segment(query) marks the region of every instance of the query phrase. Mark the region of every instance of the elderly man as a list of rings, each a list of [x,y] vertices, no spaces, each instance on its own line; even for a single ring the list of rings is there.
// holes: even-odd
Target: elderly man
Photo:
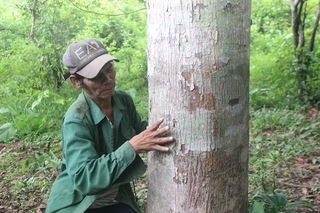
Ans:
[[[103,212],[112,213],[128,213],[141,212],[136,202],[129,182],[140,176],[146,171],[146,167],[138,154],[143,152],[154,151],[166,152],[169,148],[163,145],[174,140],[171,136],[162,136],[169,130],[168,126],[160,127],[163,119],[158,120],[147,128],[147,123],[141,120],[130,96],[124,92],[115,89],[116,73],[113,62],[119,60],[109,54],[104,46],[96,39],[91,38],[72,43],[67,49],[63,57],[63,62],[69,71],[64,75],[65,79],[69,78],[73,85],[83,91],[77,99],[68,109],[63,119],[62,130],[63,157],[61,171],[54,183],[50,195],[46,211],[48,213],[56,212],[63,213]]]

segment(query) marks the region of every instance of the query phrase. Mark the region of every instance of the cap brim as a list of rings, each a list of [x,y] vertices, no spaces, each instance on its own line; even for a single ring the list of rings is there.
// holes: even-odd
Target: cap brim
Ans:
[[[90,79],[95,77],[99,72],[105,64],[111,61],[119,61],[118,59],[108,54],[105,54],[98,57],[81,69],[80,71],[76,72],[78,74],[86,78],[88,78]]]

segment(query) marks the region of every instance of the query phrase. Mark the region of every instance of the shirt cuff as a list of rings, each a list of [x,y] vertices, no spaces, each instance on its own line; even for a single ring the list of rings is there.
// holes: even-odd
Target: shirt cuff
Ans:
[[[127,165],[124,166],[127,166],[131,164],[134,160],[136,156],[136,152],[135,151],[128,141],[127,141],[116,150],[114,151],[115,155],[118,160],[119,161]]]

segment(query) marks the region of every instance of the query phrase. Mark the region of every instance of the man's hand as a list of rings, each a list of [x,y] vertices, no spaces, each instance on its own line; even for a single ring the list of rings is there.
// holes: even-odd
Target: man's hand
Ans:
[[[161,136],[165,133],[169,131],[169,126],[167,126],[160,128],[159,127],[164,120],[160,119],[155,122],[155,123],[139,134],[133,137],[129,142],[135,151],[138,153],[146,152],[151,151],[160,151],[164,152],[169,151],[169,148],[164,146],[163,145],[174,140],[172,136],[165,137]]]

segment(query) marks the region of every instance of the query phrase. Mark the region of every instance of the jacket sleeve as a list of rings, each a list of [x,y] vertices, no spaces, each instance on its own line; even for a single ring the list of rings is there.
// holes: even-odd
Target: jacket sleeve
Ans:
[[[64,122],[62,129],[63,144],[64,158],[66,162],[66,169],[70,177],[75,190],[79,191],[84,195],[90,195],[97,194],[107,189],[112,186],[127,167],[133,162],[134,162],[137,156],[131,145],[127,141],[116,150],[106,155],[105,154],[99,157],[94,145],[93,130],[91,126],[86,124],[80,119],[71,119]],[[122,181],[128,182],[144,173],[145,169],[144,165],[140,164],[137,164],[136,170],[133,175],[129,176]],[[117,181],[117,186],[124,183]]]

